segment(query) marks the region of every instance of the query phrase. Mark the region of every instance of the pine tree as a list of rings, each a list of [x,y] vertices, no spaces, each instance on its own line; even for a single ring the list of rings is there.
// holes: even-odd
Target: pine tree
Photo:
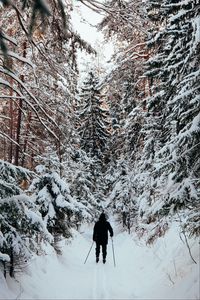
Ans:
[[[80,149],[87,154],[85,155],[90,159],[88,160],[87,173],[83,176],[87,178],[90,173],[90,184],[92,196],[90,203],[93,207],[100,207],[105,199],[104,178],[104,174],[107,168],[107,163],[110,159],[109,146],[109,139],[111,135],[110,131],[111,125],[108,106],[103,92],[98,86],[98,82],[97,78],[91,70],[87,76],[81,87],[81,90],[78,96],[78,102],[77,113],[78,121],[77,128],[80,139]],[[88,190],[87,186],[85,190]]]
[[[0,252],[9,257],[4,264],[4,275],[6,275],[6,271],[8,270],[11,277],[14,277],[15,272],[21,271],[30,259],[35,252],[37,254],[41,252],[42,246],[41,242],[45,240],[49,242],[53,239],[52,238],[45,225],[40,214],[39,214],[36,206],[30,198],[24,195],[17,195],[9,198],[1,199],[0,202]]]
[[[127,228],[129,233],[132,226],[135,221],[135,219],[137,212],[136,201],[137,197],[136,192],[136,187],[133,182],[134,176],[133,171],[129,170],[130,163],[128,159],[124,160],[118,161],[118,165],[116,167],[115,173],[112,179],[112,190],[109,196],[109,203],[108,207],[112,208],[113,212],[118,216],[118,220],[123,226]]]
[[[36,199],[36,203],[48,230],[52,234],[54,238],[54,246],[56,250],[60,253],[58,245],[58,241],[63,238],[67,238],[71,237],[70,229],[74,224],[72,220],[76,213],[80,213],[83,208],[82,204],[78,202],[71,196],[71,192],[69,186],[64,179],[60,178],[59,174],[54,171],[50,171],[46,172],[46,168],[38,165],[37,170],[40,174],[39,178],[34,180],[32,184],[29,189],[33,194]]]
[[[104,153],[107,148],[108,140],[110,136],[109,129],[110,124],[109,117],[109,112],[106,104],[102,98],[100,91],[97,86],[98,81],[94,74],[90,72],[83,85],[79,96],[80,100],[83,104],[80,109],[78,114],[80,123],[78,130],[80,137],[80,147],[90,156],[94,158],[101,159]]]
[[[149,42],[149,46],[153,46],[156,51],[156,55],[149,60],[147,74],[153,83],[151,91],[152,95],[148,103],[148,110],[152,117],[151,122],[152,127],[150,135],[154,137],[154,159],[153,163],[154,177],[153,183],[154,189],[154,203],[148,213],[153,212],[157,217],[184,210],[188,216],[186,227],[189,226],[193,233],[199,234],[199,230],[196,222],[199,218],[197,211],[198,210],[199,186],[198,179],[200,174],[199,165],[199,149],[200,133],[199,112],[200,108],[199,95],[200,88],[199,57],[199,39],[198,35],[199,29],[199,7],[197,1],[184,2],[171,0],[160,3],[150,1],[149,9],[150,17],[156,19],[156,15],[160,16],[157,30]],[[190,216],[193,218],[193,223],[194,231],[191,229]]]
[[[84,151],[80,150],[76,152],[75,164],[74,168],[70,177],[72,194],[80,204],[84,205],[81,210],[81,215],[83,219],[90,222],[93,221],[97,214],[102,208],[102,200],[103,200],[99,194],[99,183],[97,183],[97,180],[94,180],[94,176],[92,173],[94,161],[89,157],[87,155]],[[96,184],[96,186],[93,185]]]
[[[33,177],[34,177],[34,172],[32,172],[27,169],[21,167],[17,167],[12,164],[8,163],[4,161],[0,160],[0,197],[1,199],[9,197],[14,195],[18,195],[22,193],[23,189],[23,185],[27,182]]]

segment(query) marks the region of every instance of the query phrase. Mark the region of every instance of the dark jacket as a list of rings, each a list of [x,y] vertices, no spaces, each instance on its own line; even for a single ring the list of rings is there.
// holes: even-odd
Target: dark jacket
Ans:
[[[105,220],[107,219],[103,216],[101,216],[105,214],[102,214],[99,219],[100,220],[95,223],[93,234],[93,240],[100,244],[107,244],[108,242],[108,231],[109,231],[111,238],[113,235],[113,230],[109,222]]]

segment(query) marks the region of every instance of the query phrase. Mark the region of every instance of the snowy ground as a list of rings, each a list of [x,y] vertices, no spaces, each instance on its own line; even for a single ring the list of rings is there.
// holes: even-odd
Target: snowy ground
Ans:
[[[92,227],[82,226],[80,233],[75,232],[73,242],[63,245],[63,255],[58,257],[52,249],[48,247],[48,256],[33,259],[26,272],[18,278],[19,282],[9,279],[6,283],[2,276],[0,276],[0,299],[200,299],[199,284],[199,264],[194,264],[189,256],[187,247],[178,236],[176,226],[172,227],[166,235],[158,240],[152,248],[146,246],[132,235],[120,231],[115,227],[115,233],[114,242],[116,258],[116,267],[114,267],[112,253],[112,246],[111,242],[109,243],[107,261],[105,265],[100,261],[97,265],[95,262],[94,246],[86,264],[83,263],[91,245]],[[193,256],[197,261],[199,258],[199,248],[198,243],[190,240],[190,245]]]

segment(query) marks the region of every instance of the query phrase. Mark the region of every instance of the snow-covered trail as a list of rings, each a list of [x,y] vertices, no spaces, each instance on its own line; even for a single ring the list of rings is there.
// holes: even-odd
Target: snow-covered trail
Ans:
[[[112,245],[110,240],[108,247],[107,263],[104,265],[101,258],[97,265],[95,259],[95,244],[85,265],[84,262],[92,243],[92,226],[82,226],[80,233],[74,231],[74,237],[71,243],[63,245],[63,255],[58,257],[51,248],[48,248],[48,255],[37,258],[32,262],[27,272],[19,278],[21,285],[12,281],[9,282],[9,286],[13,293],[13,298],[22,299],[199,299],[198,289],[199,289],[198,279],[199,275],[198,270],[198,265],[193,264],[187,252],[187,249],[180,240],[177,241],[177,232],[173,231],[164,238],[159,239],[155,246],[150,248],[145,246],[137,245],[138,241],[125,232],[121,232],[115,227],[114,243],[116,258],[116,267],[114,267],[112,253]],[[198,258],[198,247],[191,245],[194,256]]]
[[[134,266],[134,258],[129,262],[127,257],[130,257],[131,248],[129,249],[123,247],[121,238],[118,234],[114,240],[115,250],[117,265],[114,267],[112,252],[112,245],[110,239],[108,246],[107,262],[103,265],[101,255],[98,265],[95,261],[95,243],[85,265],[84,262],[88,252],[92,244],[92,227],[86,227],[82,229],[80,234],[76,232],[72,243],[64,245],[62,257],[57,257],[54,252],[49,253],[49,255],[45,257],[46,263],[38,260],[34,264],[31,273],[37,273],[38,277],[25,275],[21,277],[23,292],[19,298],[24,299],[30,298],[30,288],[33,298],[50,299],[133,299],[137,298],[134,292],[134,285],[138,286],[139,282],[138,278],[133,279],[128,268],[129,263]],[[126,257],[126,265],[123,263],[123,257]]]

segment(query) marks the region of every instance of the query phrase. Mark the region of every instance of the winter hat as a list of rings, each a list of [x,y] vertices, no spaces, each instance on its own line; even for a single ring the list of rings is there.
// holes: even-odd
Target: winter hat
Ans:
[[[102,213],[99,218],[100,221],[106,221],[106,215],[103,213]]]

